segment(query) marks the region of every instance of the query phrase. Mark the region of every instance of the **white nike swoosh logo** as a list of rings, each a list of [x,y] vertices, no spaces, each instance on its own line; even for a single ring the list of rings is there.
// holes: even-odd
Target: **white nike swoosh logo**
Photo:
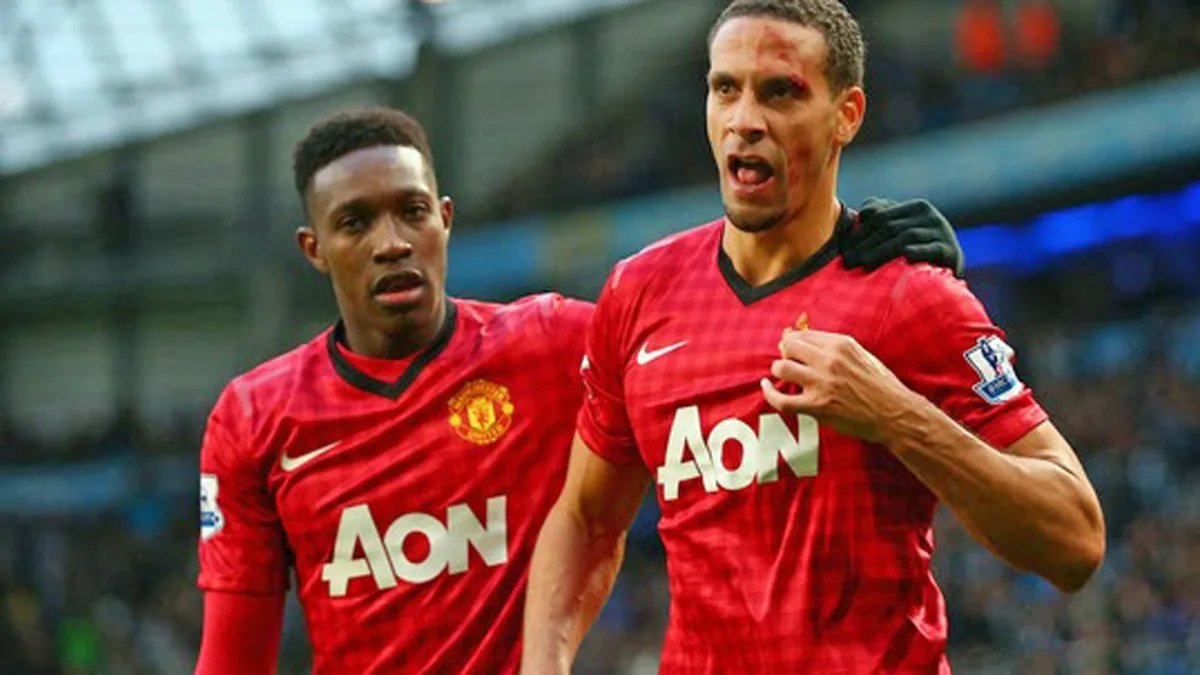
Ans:
[[[295,457],[290,457],[285,453],[281,455],[280,462],[280,468],[287,473],[293,471],[323,454],[333,449],[340,444],[340,441],[336,441],[330,444],[306,454]]]
[[[690,341],[686,340],[656,350],[650,351],[647,350],[647,344],[643,344],[635,360],[639,366],[643,366],[684,346]]]

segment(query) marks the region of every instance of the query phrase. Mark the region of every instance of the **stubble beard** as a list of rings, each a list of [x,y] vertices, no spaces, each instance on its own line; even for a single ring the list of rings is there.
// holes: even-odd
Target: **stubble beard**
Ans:
[[[785,214],[783,210],[773,213],[752,217],[745,214],[737,214],[726,208],[726,217],[728,222],[740,231],[753,234],[764,232],[773,228],[783,222]]]

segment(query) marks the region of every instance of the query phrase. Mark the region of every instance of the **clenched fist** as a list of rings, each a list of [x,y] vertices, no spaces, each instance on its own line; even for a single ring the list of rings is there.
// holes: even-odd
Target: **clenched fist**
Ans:
[[[791,330],[785,334],[780,344],[782,358],[772,363],[771,374],[783,382],[797,385],[798,394],[782,393],[767,377],[762,380],[763,394],[770,405],[781,412],[807,414],[842,433],[855,436],[873,443],[885,444],[890,429],[913,405],[916,394],[909,389],[878,359],[850,336],[815,330]]]

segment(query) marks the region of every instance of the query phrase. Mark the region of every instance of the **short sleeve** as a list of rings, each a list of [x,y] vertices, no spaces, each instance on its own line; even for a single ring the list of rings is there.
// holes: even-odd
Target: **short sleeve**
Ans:
[[[273,501],[266,488],[265,475],[246,443],[245,423],[238,395],[232,385],[222,393],[208,421],[201,450],[200,469],[200,494],[199,587],[208,590],[255,594],[285,593],[288,588],[288,556],[280,521]]]
[[[571,298],[565,298],[556,294],[546,296],[546,310],[544,314],[547,332],[555,353],[557,365],[564,370],[574,386],[581,386],[581,365],[584,353],[588,330],[595,308],[592,303]]]
[[[582,439],[594,453],[615,464],[629,464],[641,461],[628,417],[624,396],[625,349],[622,342],[627,314],[622,305],[626,289],[619,288],[623,266],[619,264],[610,275],[599,297],[587,334],[585,355],[580,366],[585,395],[577,421],[577,430]]]
[[[1049,417],[1035,399],[1033,393],[1017,376],[1014,350],[1007,343],[1005,333],[993,323],[982,304],[970,291],[965,283],[946,270],[925,265],[910,266],[894,288],[887,317],[881,324],[874,353],[908,386],[938,405],[942,410],[996,448],[1006,449]]]

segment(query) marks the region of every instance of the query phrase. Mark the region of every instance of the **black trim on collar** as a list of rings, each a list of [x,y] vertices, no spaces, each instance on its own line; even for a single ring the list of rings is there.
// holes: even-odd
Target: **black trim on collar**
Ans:
[[[720,273],[731,290],[744,306],[749,306],[791,286],[816,272],[835,259],[840,252],[839,242],[841,233],[853,227],[856,216],[849,208],[842,206],[834,232],[830,239],[812,256],[774,280],[759,286],[751,286],[740,275],[718,239],[717,263]]]
[[[448,346],[455,331],[457,314],[456,305],[450,298],[446,298],[446,310],[443,324],[426,350],[415,358],[399,379],[393,382],[379,380],[356,368],[339,350],[337,342],[344,342],[345,325],[340,319],[328,335],[327,350],[336,373],[349,384],[361,390],[387,398],[395,400],[407,389],[429,363],[435,358]]]

